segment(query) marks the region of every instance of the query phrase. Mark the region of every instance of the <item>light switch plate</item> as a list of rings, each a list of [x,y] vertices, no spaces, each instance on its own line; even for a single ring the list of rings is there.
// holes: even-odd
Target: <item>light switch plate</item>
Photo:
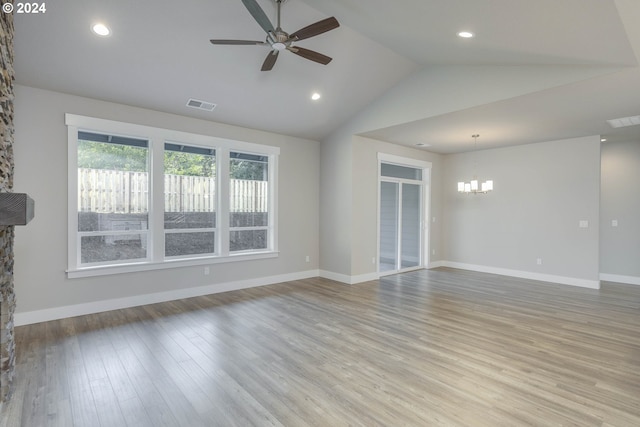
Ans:
[[[618,220],[615,220],[615,219],[611,221],[611,226],[613,227],[617,227],[618,225]]]
[[[579,223],[579,227],[582,228],[587,228],[589,227],[589,223],[588,220],[580,220]]]

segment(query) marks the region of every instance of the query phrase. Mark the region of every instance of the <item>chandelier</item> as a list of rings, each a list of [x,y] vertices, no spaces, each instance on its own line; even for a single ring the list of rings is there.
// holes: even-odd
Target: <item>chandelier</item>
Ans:
[[[493,180],[488,180],[479,184],[479,182],[476,175],[474,175],[473,179],[468,182],[458,182],[458,192],[467,194],[471,194],[486,193],[493,190]],[[474,138],[474,147],[478,148],[477,147],[477,138],[481,135],[475,134],[471,137]]]

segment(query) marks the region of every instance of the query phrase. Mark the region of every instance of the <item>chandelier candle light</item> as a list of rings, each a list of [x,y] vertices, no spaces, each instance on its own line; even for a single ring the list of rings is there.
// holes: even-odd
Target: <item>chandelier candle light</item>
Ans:
[[[493,181],[489,180],[482,182],[479,187],[479,182],[476,176],[474,174],[474,178],[469,182],[458,182],[458,192],[467,194],[471,194],[486,193],[493,190]],[[474,139],[474,145],[477,149],[477,138],[481,135],[477,134],[471,135]]]

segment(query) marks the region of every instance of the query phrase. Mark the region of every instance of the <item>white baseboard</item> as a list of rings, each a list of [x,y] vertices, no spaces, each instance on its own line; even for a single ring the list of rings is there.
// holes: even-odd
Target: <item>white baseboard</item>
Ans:
[[[563,276],[508,269],[486,266],[461,263],[449,261],[440,261],[440,266],[474,271],[494,274],[528,279],[547,282],[569,285],[594,289],[600,289],[600,280],[592,280]]]
[[[379,273],[370,273],[361,275],[353,276],[346,275],[325,270],[321,270],[318,276],[325,278],[343,283],[350,285],[379,279]]]
[[[371,273],[353,276],[345,275],[324,270],[311,270],[299,272],[209,285],[198,287],[181,289],[122,298],[112,299],[26,312],[15,312],[14,323],[18,326],[102,312],[205,295],[269,285],[273,284],[310,278],[318,276],[350,285],[379,279],[379,273]],[[448,261],[437,261],[429,264],[429,268],[448,267],[549,282],[598,289],[601,282],[583,279],[477,265],[460,263]],[[614,282],[640,285],[640,277],[614,275],[602,273],[599,279]]]
[[[351,276],[345,275],[338,273],[333,272],[324,270],[320,270],[320,272],[319,276],[327,279],[336,281],[347,284],[351,284]]]
[[[272,276],[209,285],[141,295],[129,297],[105,300],[25,312],[16,312],[14,316],[14,324],[18,326],[95,313],[181,299],[230,291],[250,288],[303,279],[317,277],[321,274],[319,270],[305,271]]]
[[[600,273],[600,280],[619,283],[636,285],[640,285],[640,277],[611,274],[605,273]]]
[[[351,284],[356,284],[371,281],[378,280],[380,276],[379,273],[367,273],[369,274],[364,274],[353,276],[351,276]]]

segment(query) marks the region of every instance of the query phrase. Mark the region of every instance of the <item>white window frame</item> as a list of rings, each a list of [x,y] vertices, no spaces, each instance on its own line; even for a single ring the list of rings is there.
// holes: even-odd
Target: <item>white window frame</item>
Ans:
[[[277,203],[279,147],[258,144],[147,126],[102,119],[66,113],[65,120],[68,130],[68,263],[67,274],[69,278],[85,277],[142,271],[269,258],[278,257]],[[147,253],[147,259],[84,265],[80,264],[78,222],[78,167],[77,144],[78,130],[113,135],[119,135],[149,140],[149,158],[150,190]],[[217,194],[216,217],[216,254],[194,255],[175,257],[165,257],[164,236],[164,143],[176,141],[182,142],[187,145],[211,148],[216,150],[216,175]],[[269,240],[267,249],[229,253],[229,155],[230,151],[235,151],[258,154],[269,158],[269,198],[268,202],[269,216]]]

